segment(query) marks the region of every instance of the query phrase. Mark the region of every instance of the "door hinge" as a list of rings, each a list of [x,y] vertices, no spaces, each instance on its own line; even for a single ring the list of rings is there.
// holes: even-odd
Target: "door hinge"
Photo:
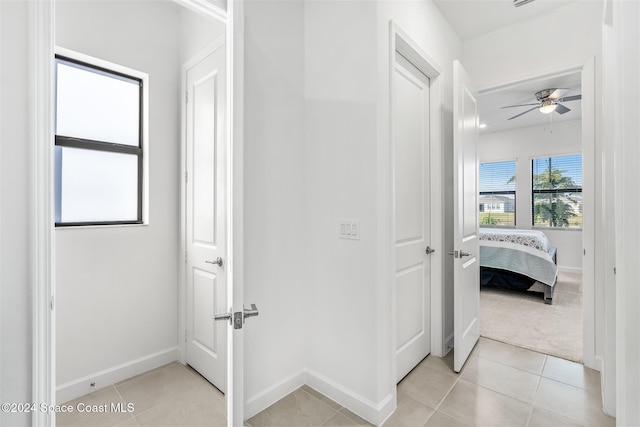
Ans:
[[[184,342],[187,343],[187,331],[185,328],[184,333]]]
[[[187,263],[188,261],[188,251],[185,251],[184,256],[184,262]]]
[[[186,91],[185,94],[185,103],[188,103],[189,96],[188,95],[188,91]]]
[[[52,312],[54,309],[54,296],[51,296],[50,301],[50,308]]]
[[[185,171],[185,183],[188,183],[188,171]]]

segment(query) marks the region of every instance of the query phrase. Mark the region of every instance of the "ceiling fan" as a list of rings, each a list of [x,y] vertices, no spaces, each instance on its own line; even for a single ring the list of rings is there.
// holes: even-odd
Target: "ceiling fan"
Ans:
[[[559,103],[577,100],[581,100],[581,95],[576,95],[565,97],[562,96],[569,91],[569,89],[561,88],[551,88],[547,89],[544,89],[535,93],[535,96],[538,102],[534,103],[513,105],[501,107],[502,109],[507,108],[529,106],[535,106],[508,119],[511,120],[537,109],[541,112],[547,114],[551,113],[554,111],[560,114],[564,114],[572,110]]]

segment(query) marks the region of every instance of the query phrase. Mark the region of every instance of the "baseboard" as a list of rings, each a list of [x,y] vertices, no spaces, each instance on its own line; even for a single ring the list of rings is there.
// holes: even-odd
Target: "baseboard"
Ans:
[[[283,398],[305,384],[375,425],[380,425],[395,411],[395,402],[391,393],[380,403],[376,404],[314,371],[307,369],[295,374],[272,386],[248,398],[245,407],[245,418],[249,419]]]
[[[57,386],[56,391],[56,402],[59,404],[72,400],[132,377],[172,362],[178,360],[178,347],[173,347],[136,359],[132,360],[105,370],[99,371],[84,377]],[[95,383],[95,387],[91,387],[91,383]]]
[[[267,408],[287,395],[305,384],[305,378],[304,371],[295,374],[272,386],[248,398],[245,405],[245,419],[249,419],[263,410]]]
[[[558,270],[559,272],[568,273],[575,273],[582,274],[583,271],[582,268],[575,267],[559,266],[558,265]]]
[[[306,384],[310,387],[333,400],[374,425],[380,425],[392,414],[395,409],[395,402],[391,393],[384,398],[379,404],[377,404],[331,380],[314,371],[306,369]]]

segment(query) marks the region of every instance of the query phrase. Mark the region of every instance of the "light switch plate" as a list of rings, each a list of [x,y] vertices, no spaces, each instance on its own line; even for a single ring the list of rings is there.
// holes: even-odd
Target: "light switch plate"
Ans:
[[[356,240],[360,240],[360,225],[359,220],[339,220],[338,227],[338,237],[341,239]]]

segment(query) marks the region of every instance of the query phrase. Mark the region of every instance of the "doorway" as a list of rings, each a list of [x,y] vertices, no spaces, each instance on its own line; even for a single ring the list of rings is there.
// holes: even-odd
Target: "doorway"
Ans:
[[[228,311],[226,293],[227,285],[226,262],[228,258],[226,247],[227,236],[226,203],[228,190],[226,175],[227,160],[225,131],[226,103],[226,57],[223,37],[199,56],[191,59],[184,67],[185,106],[184,119],[185,138],[184,157],[184,186],[185,204],[183,221],[184,235],[180,237],[185,246],[185,349],[185,362],[206,378],[222,392],[226,392],[226,372],[227,322],[213,322],[214,315]]]
[[[48,371],[50,388],[46,402],[64,402],[180,358],[180,336],[177,277],[179,264],[184,258],[174,245],[178,235],[179,177],[180,101],[180,64],[184,62],[182,55],[194,55],[190,50],[201,49],[194,40],[206,40],[206,33],[215,27],[212,20],[225,15],[200,7],[195,13],[170,1],[162,2],[114,2],[86,3],[62,2],[55,4],[57,33],[50,42],[109,62],[128,65],[133,69],[151,69],[149,104],[142,105],[149,114],[148,119],[150,142],[143,164],[142,204],[145,212],[141,223],[111,227],[91,226],[55,230],[55,246],[50,250],[56,261],[56,331],[50,330],[51,349],[57,353],[57,366]],[[226,31],[224,24],[219,24],[213,39]],[[54,368],[57,372],[57,385],[52,381]],[[46,152],[51,146],[38,146]],[[192,2],[182,1],[188,7]]]
[[[401,381],[431,350],[430,274],[430,222],[429,131],[430,111],[429,78],[414,65],[400,54],[396,52],[394,73],[393,126],[395,173],[395,209],[396,273],[395,277],[397,325],[396,333],[397,381]]]
[[[443,207],[441,130],[442,86],[442,69],[400,27],[392,22],[389,63],[390,85],[389,107],[391,160],[389,180],[390,184],[393,237],[389,243],[391,248],[393,282],[392,301],[393,337],[394,383],[398,382],[428,354],[443,355],[441,322],[432,320],[442,317],[441,299],[444,292],[442,281],[443,261]]]
[[[588,284],[589,272],[585,271],[585,281],[583,286],[583,265],[588,268],[583,249],[588,246],[593,208],[589,202],[593,190],[589,178],[593,160],[589,155],[589,146],[593,147],[592,135],[584,131],[582,116],[589,117],[589,93],[583,70],[572,70],[528,80],[504,87],[483,91],[480,97],[482,130],[479,161],[481,165],[480,182],[480,223],[486,232],[507,234],[513,229],[540,234],[553,253],[548,262],[552,267],[554,260],[559,268],[558,279],[554,286],[553,300],[545,308],[542,293],[550,284],[536,283],[530,288],[533,292],[497,288],[506,286],[498,276],[483,274],[483,283],[491,285],[483,288],[481,299],[483,336],[573,361],[589,364],[589,326],[582,323],[593,317],[593,311],[589,309],[589,300],[594,288]],[[557,87],[562,96],[558,111],[545,114],[535,105],[537,92]],[[553,170],[564,183],[564,187],[579,191],[559,193],[549,202],[552,190],[540,190],[544,185],[540,180],[543,163],[549,175]],[[546,205],[565,208],[547,216]],[[580,98],[584,91],[586,99],[584,109]],[[560,340],[553,331],[564,331]],[[520,287],[525,287],[529,282],[525,277]],[[547,191],[545,198],[539,195],[542,191]],[[519,106],[530,101],[533,105]]]

